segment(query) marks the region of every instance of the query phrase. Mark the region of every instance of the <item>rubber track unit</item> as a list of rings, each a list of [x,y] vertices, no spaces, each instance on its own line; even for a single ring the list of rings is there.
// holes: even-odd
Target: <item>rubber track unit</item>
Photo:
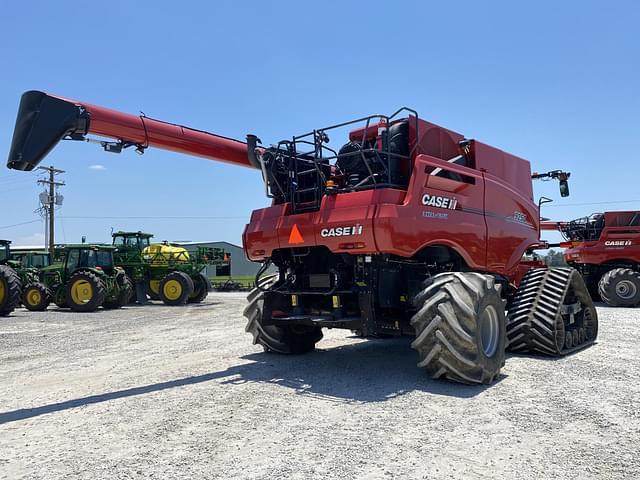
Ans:
[[[507,350],[515,352],[533,352],[554,356],[562,356],[584,348],[594,343],[597,337],[598,324],[597,313],[583,279],[577,271],[571,268],[556,268],[552,269],[534,268],[526,273],[508,308],[507,335],[508,341]],[[580,303],[581,311],[573,313],[573,324],[570,319],[571,314],[567,313],[570,306]]]
[[[4,281],[6,290],[5,291],[5,298],[0,307],[0,316],[8,316],[19,304],[21,300],[21,294],[22,286],[19,275],[11,268],[5,265],[0,265],[0,278]]]
[[[598,285],[598,292],[602,300],[610,306],[621,307],[635,307],[640,305],[640,272],[627,268],[616,268],[609,271],[602,276]],[[635,286],[637,292],[630,298],[623,298],[618,295],[616,289],[616,284],[621,281],[625,281]]]
[[[273,352],[283,354],[301,354],[315,350],[315,345],[323,336],[321,328],[310,328],[297,333],[292,327],[284,327],[262,324],[262,311],[264,300],[264,291],[273,285],[277,281],[278,275],[268,275],[260,279],[258,284],[260,288],[256,288],[250,292],[247,298],[249,303],[243,313],[247,320],[245,331],[252,334],[254,345],[260,344],[266,352]]]
[[[506,337],[505,326],[505,303],[500,294],[501,287],[493,276],[472,272],[439,273],[427,281],[423,289],[413,300],[418,311],[410,321],[416,332],[416,337],[410,346],[419,352],[419,360],[418,367],[423,368],[431,378],[445,378],[452,381],[469,384],[489,384],[493,382],[504,365]],[[495,317],[493,340],[494,350],[489,356],[484,351],[481,327],[483,313],[488,309],[492,309]]]

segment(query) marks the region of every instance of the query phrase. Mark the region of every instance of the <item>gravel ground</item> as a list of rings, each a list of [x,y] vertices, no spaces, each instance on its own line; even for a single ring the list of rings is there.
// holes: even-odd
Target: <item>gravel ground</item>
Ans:
[[[241,315],[245,302],[243,294],[212,294],[204,304],[179,309],[157,305],[80,315],[52,308],[46,313],[32,313],[22,310],[0,321],[0,479],[12,479],[336,478],[556,478],[561,479],[640,478],[640,311],[599,307],[600,323],[599,344],[563,360],[509,356],[500,381],[489,387],[470,387],[429,380],[415,367],[416,357],[407,339],[361,340],[344,331],[327,331],[317,352],[299,357],[273,356],[252,345]]]

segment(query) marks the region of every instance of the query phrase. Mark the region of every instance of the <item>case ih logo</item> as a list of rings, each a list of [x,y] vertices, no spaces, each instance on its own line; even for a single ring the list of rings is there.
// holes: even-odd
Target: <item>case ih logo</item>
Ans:
[[[353,226],[343,227],[327,228],[323,228],[320,232],[321,237],[335,237],[352,236],[361,235],[363,230],[363,225],[355,225]]]
[[[607,246],[614,246],[621,247],[633,245],[631,240],[618,240],[614,241],[610,240],[611,241],[605,241],[604,245]]]
[[[522,212],[516,211],[512,216],[508,217],[507,216],[507,220],[524,225],[531,227],[533,226],[528,220],[526,215]]]
[[[455,210],[457,203],[457,199],[447,197],[424,194],[422,198],[422,205],[427,206],[446,209],[450,209]]]

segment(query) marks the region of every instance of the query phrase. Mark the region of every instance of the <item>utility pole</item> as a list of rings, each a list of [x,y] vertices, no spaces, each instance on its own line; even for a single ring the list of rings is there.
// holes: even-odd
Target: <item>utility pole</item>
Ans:
[[[66,172],[62,170],[56,169],[52,166],[48,167],[38,167],[38,169],[48,172],[48,179],[42,179],[38,180],[38,183],[44,185],[48,185],[49,189],[48,194],[46,197],[46,202],[42,201],[43,197],[41,195],[41,200],[47,213],[48,225],[48,249],[52,259],[54,255],[55,236],[54,238],[54,213],[55,205],[62,205],[63,196],[56,194],[56,187],[65,185],[64,182],[55,182],[55,176]]]

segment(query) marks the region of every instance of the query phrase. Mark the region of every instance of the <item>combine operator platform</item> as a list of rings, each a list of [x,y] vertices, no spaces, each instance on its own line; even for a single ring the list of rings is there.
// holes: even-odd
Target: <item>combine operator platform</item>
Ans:
[[[508,327],[515,348],[557,355],[594,341],[597,330],[597,316],[581,278],[567,270],[530,270],[534,266],[522,261],[524,254],[541,246],[539,208],[533,198],[532,178],[558,179],[563,197],[568,195],[568,172],[555,171],[532,176],[528,161],[424,120],[414,110],[403,108],[390,115],[375,115],[319,129],[263,147],[255,135],[248,135],[245,142],[145,117],[125,114],[90,104],[30,91],[22,97],[7,166],[31,171],[60,139],[97,141],[106,151],[115,152],[131,147],[141,153],[152,146],[258,169],[272,205],[253,211],[242,240],[248,258],[263,265],[245,311],[248,332],[266,351],[299,355],[313,350],[322,337],[322,328],[347,328],[364,337],[412,336],[419,364],[429,376],[467,383],[490,383],[497,378],[504,363]],[[509,322],[505,306],[511,297]],[[93,140],[92,134],[114,140]],[[274,275],[266,275],[268,267],[273,265]]]

